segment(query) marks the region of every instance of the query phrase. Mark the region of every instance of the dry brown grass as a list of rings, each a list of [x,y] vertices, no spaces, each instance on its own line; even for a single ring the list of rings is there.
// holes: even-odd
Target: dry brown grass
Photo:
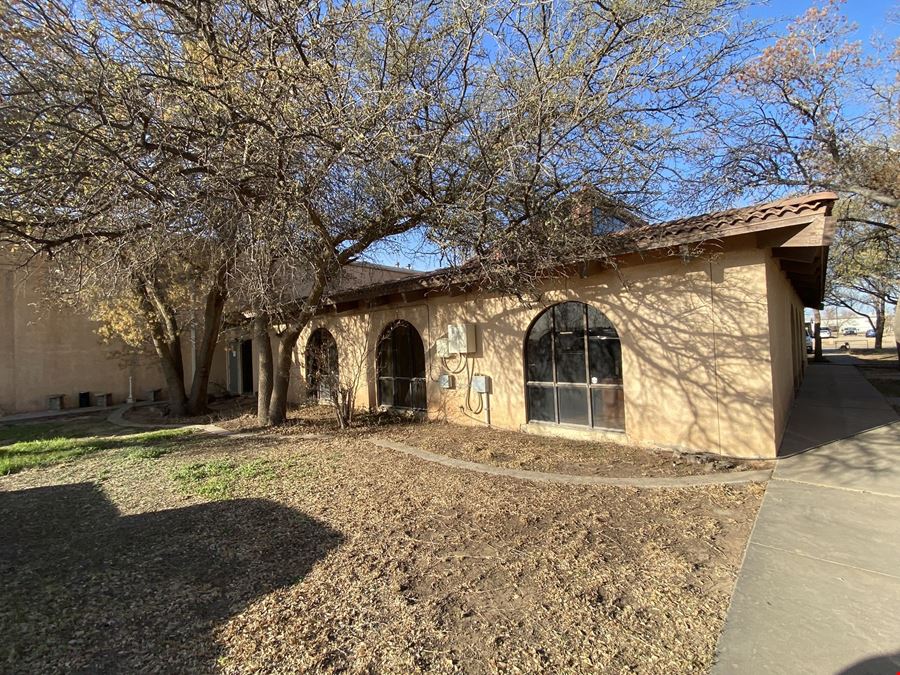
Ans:
[[[771,463],[757,461],[721,460],[698,462],[694,457],[676,454],[668,450],[632,446],[608,441],[581,441],[539,436],[490,428],[434,422],[387,426],[377,431],[377,435],[437,453],[470,461],[511,468],[579,475],[593,475],[614,477],[673,476],[694,475],[718,471],[770,468]]]
[[[879,349],[852,349],[850,353],[853,357],[876,365],[880,364],[890,366],[897,367],[898,363],[898,356],[896,348],[892,346]],[[890,342],[886,337],[885,343]]]
[[[394,412],[358,413],[350,430],[340,430],[331,406],[312,404],[290,411],[287,423],[281,426],[262,428],[258,424],[252,402],[243,399],[222,404],[209,415],[185,421],[196,423],[213,423],[230,431],[253,432],[269,435],[339,434],[354,438],[381,437],[447,456],[502,467],[568,474],[619,477],[651,477],[696,475],[715,472],[773,468],[771,462],[735,460],[705,456],[684,455],[660,448],[642,447],[602,440],[584,441],[532,435],[476,425],[465,425],[436,421],[426,421]],[[159,409],[140,408],[127,413],[130,418],[144,422],[166,420]]]
[[[764,488],[758,485],[655,490],[543,485],[452,470],[375,447],[346,434],[329,440],[199,438],[160,458],[140,459],[112,450],[71,462],[0,479],[0,559],[3,670],[28,672],[173,670],[195,672],[463,672],[522,671],[702,673],[710,664],[739,563]],[[211,502],[174,477],[213,462],[235,468],[226,499]]]

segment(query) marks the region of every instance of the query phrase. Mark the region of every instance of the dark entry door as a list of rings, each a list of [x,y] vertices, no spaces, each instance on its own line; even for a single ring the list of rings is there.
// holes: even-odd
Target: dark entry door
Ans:
[[[253,376],[252,353],[252,340],[246,340],[241,343],[241,350],[240,355],[241,367],[242,385],[241,392],[247,394],[252,393],[254,389]]]
[[[387,327],[378,343],[377,358],[378,384],[378,399],[379,405],[417,410],[426,410],[426,374],[424,346],[418,331],[407,321],[396,321]]]

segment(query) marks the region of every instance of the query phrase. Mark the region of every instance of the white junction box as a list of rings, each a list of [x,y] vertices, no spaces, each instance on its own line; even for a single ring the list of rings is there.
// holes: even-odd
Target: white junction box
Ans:
[[[448,337],[441,337],[436,340],[435,345],[435,353],[437,358],[448,358],[450,354]]]
[[[471,383],[471,389],[477,393],[486,394],[490,394],[490,377],[486,375],[476,375],[478,374],[472,376]]]
[[[443,373],[439,377],[439,385],[441,389],[453,389],[455,385],[454,378],[453,374]]]
[[[476,352],[476,328],[475,324],[469,323],[461,323],[457,324],[451,324],[447,326],[448,343],[449,353],[467,354]]]

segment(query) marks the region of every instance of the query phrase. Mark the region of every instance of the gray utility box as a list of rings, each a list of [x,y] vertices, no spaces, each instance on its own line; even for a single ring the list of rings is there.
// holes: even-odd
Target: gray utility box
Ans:
[[[478,393],[486,394],[490,394],[490,377],[486,375],[473,375],[471,381],[471,386],[472,390]]]
[[[453,389],[455,385],[455,379],[453,375],[446,373],[442,373],[439,377],[439,385],[441,389]]]
[[[476,352],[476,328],[475,324],[469,323],[461,323],[457,324],[450,324],[447,329],[448,343],[448,351],[451,353],[464,354],[470,354]]]
[[[112,393],[99,393],[95,395],[95,405],[99,407],[109,407],[112,403]]]
[[[64,407],[64,400],[65,396],[62,394],[56,394],[48,396],[47,401],[47,406],[48,410],[62,410]]]

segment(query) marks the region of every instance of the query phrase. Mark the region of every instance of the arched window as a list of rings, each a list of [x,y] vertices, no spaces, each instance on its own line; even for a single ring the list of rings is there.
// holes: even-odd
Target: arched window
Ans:
[[[581,302],[565,302],[549,308],[537,317],[528,331],[525,343],[527,411],[529,421],[571,424],[612,429],[624,429],[624,406],[621,347],[616,329],[604,314]]]
[[[308,396],[321,401],[331,401],[336,389],[339,385],[338,356],[336,341],[330,332],[324,328],[318,328],[312,332],[308,340],[305,354]]]
[[[422,410],[426,409],[426,379],[424,345],[418,332],[409,322],[399,320],[388,325],[379,339],[377,347],[377,361],[376,365],[378,384],[377,388],[378,404],[389,407]]]

